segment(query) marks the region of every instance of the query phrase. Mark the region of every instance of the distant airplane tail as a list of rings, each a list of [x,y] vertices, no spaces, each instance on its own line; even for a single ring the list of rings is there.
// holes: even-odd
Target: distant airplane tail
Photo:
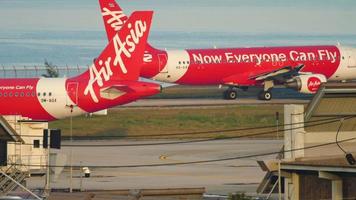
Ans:
[[[100,7],[101,9],[101,13],[103,17],[103,19],[106,31],[108,40],[110,41],[115,35],[123,26],[124,24],[128,19],[128,17],[124,14],[122,9],[121,8],[116,2],[115,0],[99,0]]]
[[[122,9],[117,3],[115,0],[99,0],[100,7],[102,16],[103,16],[103,20],[107,36],[108,41],[109,41],[114,37],[116,33],[120,31],[123,26],[128,19],[128,18],[124,13]],[[147,42],[146,48],[146,52],[150,52],[161,51],[148,44]]]
[[[84,90],[84,94],[86,95],[90,93],[94,101],[98,101],[95,92],[103,88],[108,87],[116,81],[136,81],[138,80],[143,60],[143,56],[146,46],[153,13],[152,11],[139,11],[132,13],[131,16],[123,26],[120,32],[117,32],[98,58],[94,59],[94,64],[89,69],[89,70],[78,76],[73,78],[71,81],[76,81],[87,80],[88,82]]]

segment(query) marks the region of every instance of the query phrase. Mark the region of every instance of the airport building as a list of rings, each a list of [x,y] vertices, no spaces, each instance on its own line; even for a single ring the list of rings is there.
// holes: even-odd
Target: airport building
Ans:
[[[0,195],[5,195],[19,185],[16,183],[21,183],[25,181],[25,179],[33,174],[44,174],[47,161],[47,149],[43,149],[43,130],[48,128],[48,123],[29,120],[26,118],[19,116],[1,116],[0,119],[0,166],[1,172],[6,174],[10,177],[7,177],[3,174],[0,175]]]
[[[259,186],[258,193],[265,193],[269,196],[273,193],[278,193],[279,190],[284,193],[284,199],[298,200],[307,199],[331,199],[336,200],[356,198],[356,169],[354,156],[356,156],[356,139],[355,132],[346,130],[353,129],[355,123],[356,107],[354,103],[356,99],[356,88],[354,84],[327,84],[319,90],[306,109],[301,105],[285,105],[284,118],[285,127],[284,138],[284,153],[276,160],[259,162],[262,170],[267,172]],[[320,128],[312,128],[314,122],[321,122],[326,124]],[[279,181],[281,185],[279,188]]]

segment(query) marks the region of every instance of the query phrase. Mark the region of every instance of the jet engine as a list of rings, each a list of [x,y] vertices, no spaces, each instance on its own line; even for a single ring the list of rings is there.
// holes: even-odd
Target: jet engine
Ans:
[[[286,81],[285,86],[288,88],[292,88],[302,93],[309,94],[313,94],[317,92],[321,84],[327,82],[327,80],[325,76],[321,74],[303,74],[294,77]]]

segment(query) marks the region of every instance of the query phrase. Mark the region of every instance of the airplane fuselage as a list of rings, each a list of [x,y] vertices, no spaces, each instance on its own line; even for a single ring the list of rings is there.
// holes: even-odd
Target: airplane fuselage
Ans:
[[[155,80],[172,83],[192,85],[207,85],[228,84],[245,86],[260,85],[261,81],[250,79],[255,75],[270,72],[285,66],[297,66],[302,64],[305,66],[301,72],[317,74],[322,74],[329,80],[345,80],[356,79],[356,49],[338,46],[293,46],[289,47],[264,47],[242,48],[208,49],[192,49],[182,50],[164,51],[153,49],[146,51],[144,62],[144,66],[142,69],[141,76]]]
[[[134,92],[127,91],[127,92],[118,90],[104,91],[105,87],[101,89],[95,89],[95,92],[98,97],[98,101],[94,101],[91,95],[85,94],[85,88],[87,88],[89,80],[81,79],[80,80],[63,78],[31,78],[27,79],[0,79],[0,104],[1,106],[0,115],[21,115],[32,119],[49,121],[93,112],[134,101],[140,98],[158,93],[160,89],[159,85],[144,82],[134,81],[111,81],[111,84],[120,85],[129,85]]]
[[[186,85],[227,85],[229,89],[224,92],[224,98],[229,99],[236,99],[236,88],[241,88],[245,89],[251,86],[263,86],[263,91],[260,92],[259,99],[268,100],[272,99],[271,89],[276,85],[284,85],[285,87],[292,88],[302,93],[311,94],[317,92],[321,84],[331,80],[351,80],[356,79],[356,49],[330,45],[310,46],[263,47],[242,48],[196,49],[166,51],[155,49],[148,44],[145,50],[143,67],[141,71],[141,76],[147,78],[164,82],[181,84]],[[113,0],[108,0],[104,1],[99,1],[108,39],[109,41],[116,32],[120,30],[123,23],[127,20],[127,16],[123,12],[119,5]]]

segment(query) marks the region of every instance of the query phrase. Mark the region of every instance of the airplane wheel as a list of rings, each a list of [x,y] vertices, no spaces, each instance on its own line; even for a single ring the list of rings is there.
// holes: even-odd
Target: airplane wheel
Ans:
[[[263,91],[259,94],[259,98],[260,100],[264,100],[268,101],[272,99],[272,93],[269,91]]]
[[[225,99],[232,100],[237,98],[237,91],[233,90],[229,90],[225,91],[224,95]]]

